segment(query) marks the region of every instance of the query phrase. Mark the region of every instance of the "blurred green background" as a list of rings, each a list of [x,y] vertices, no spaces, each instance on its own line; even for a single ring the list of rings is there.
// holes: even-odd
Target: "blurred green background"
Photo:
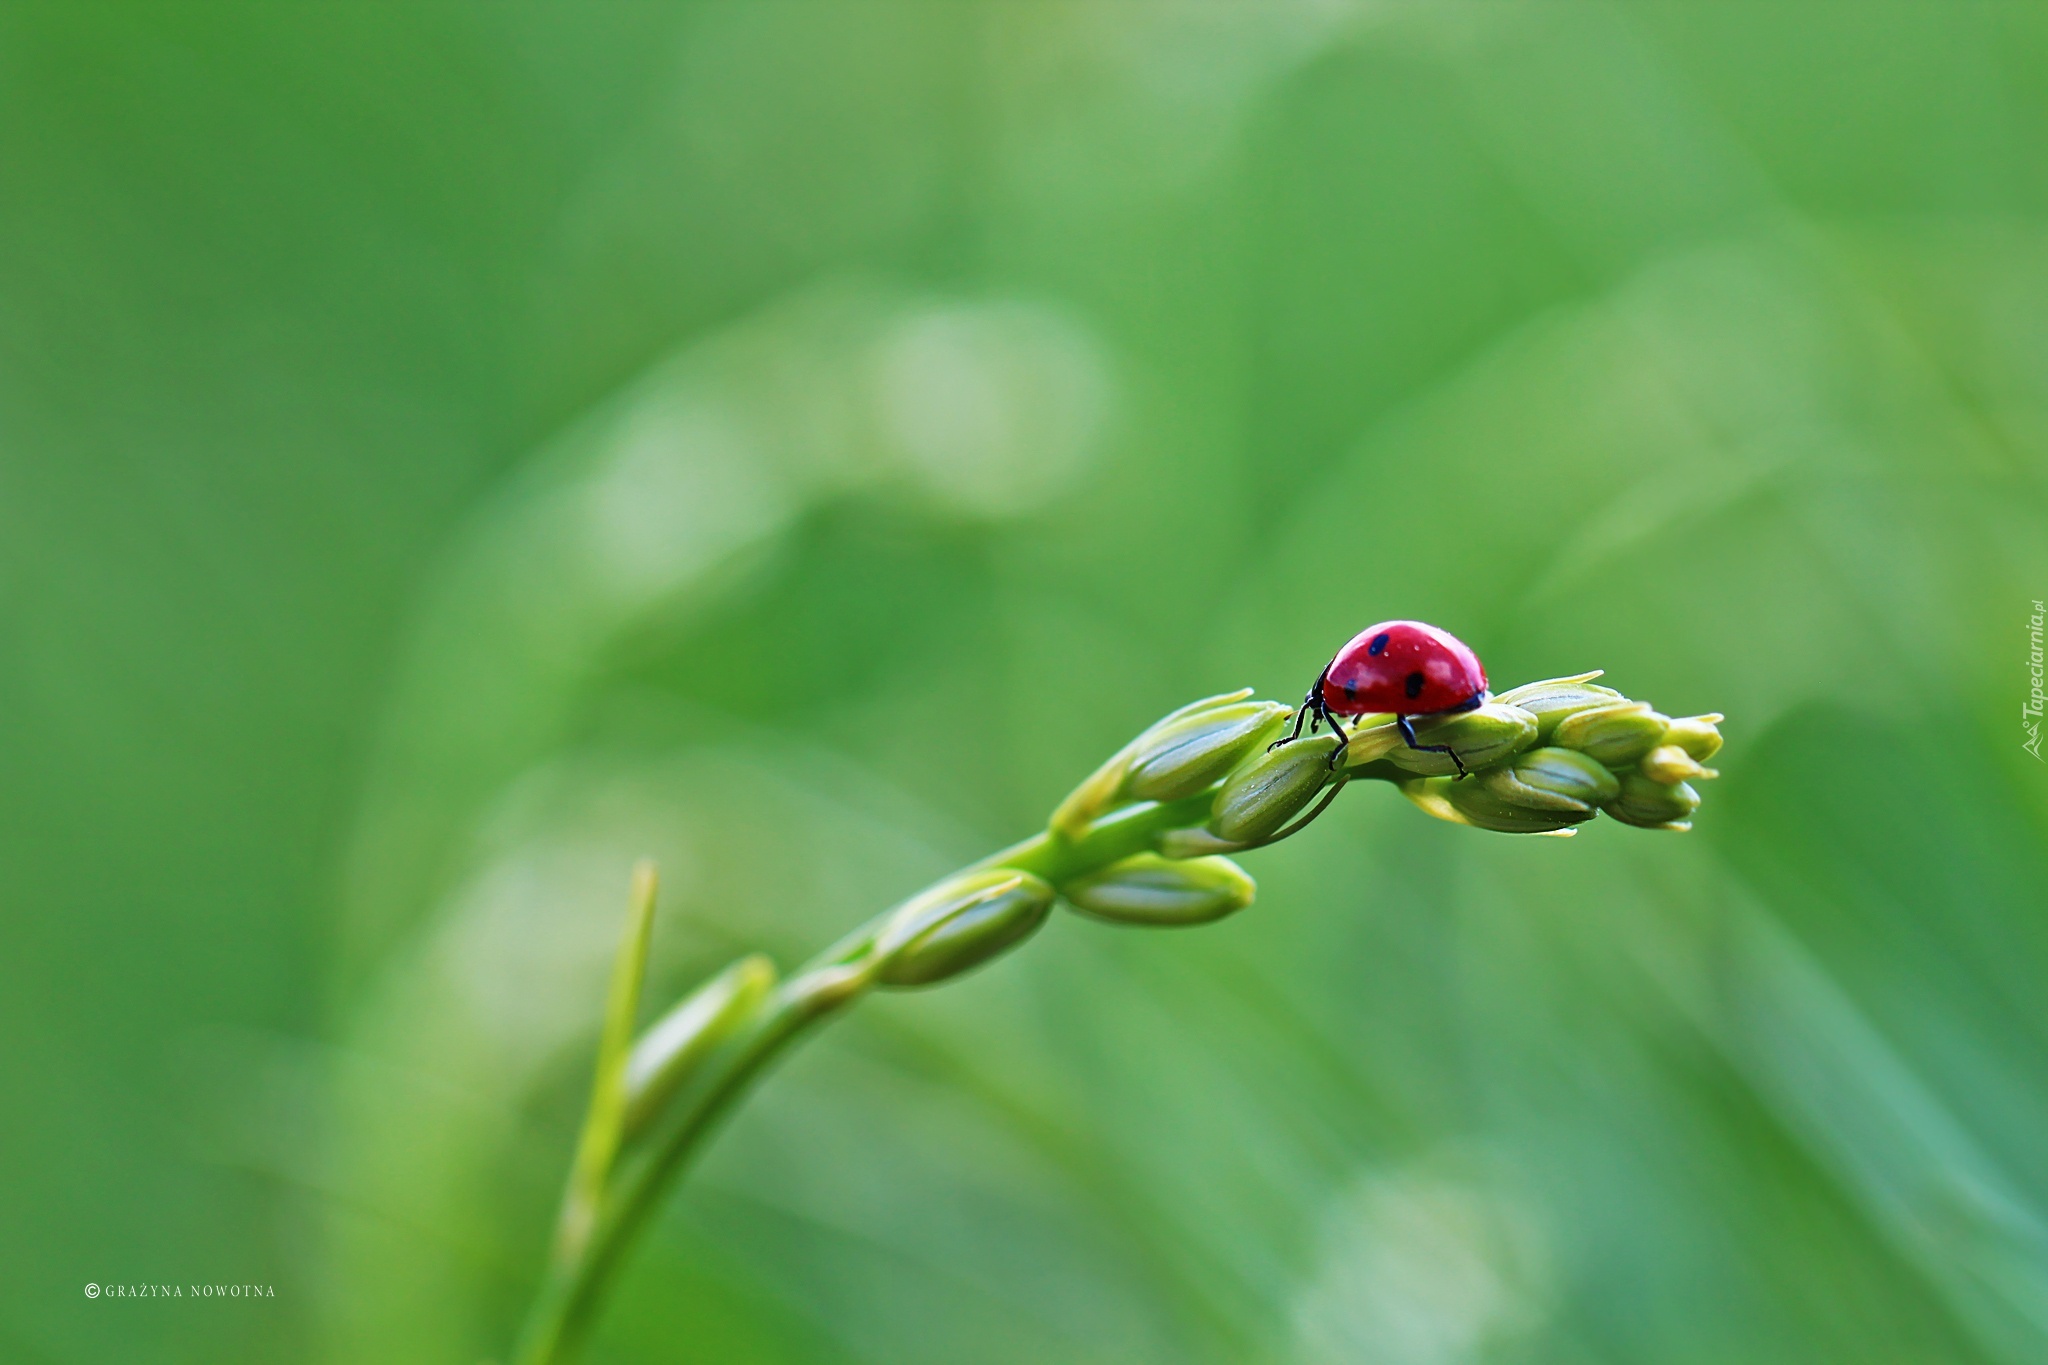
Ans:
[[[2048,773],[2020,747],[2030,603],[2048,594],[2048,11],[2037,5],[865,3],[8,6],[0,10],[0,1189],[0,1356],[11,1362],[461,1362],[500,1354],[534,1279],[570,1145],[631,859],[663,860],[655,999],[756,945],[787,965],[938,872],[1022,835],[1102,756],[1167,707],[1242,683],[1290,699],[1359,625],[1391,615],[1434,619],[1476,646],[1499,686],[1589,668],[1668,712],[1727,711],[1729,744],[1690,838],[1593,825],[1572,841],[1493,837],[1432,822],[1388,790],[1355,788],[1310,835],[1252,859],[1260,905],[1199,933],[1138,933],[1060,918],[1022,951],[956,987],[864,1003],[758,1092],[637,1251],[593,1343],[595,1362],[1997,1362],[2048,1361]],[[270,1284],[263,1300],[86,1300],[85,1282]]]

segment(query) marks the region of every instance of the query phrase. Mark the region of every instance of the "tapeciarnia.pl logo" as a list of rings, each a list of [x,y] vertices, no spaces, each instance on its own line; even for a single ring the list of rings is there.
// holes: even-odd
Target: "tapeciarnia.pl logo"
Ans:
[[[86,1298],[96,1299],[102,1297],[117,1298],[276,1298],[274,1286],[266,1284],[136,1284],[88,1283],[85,1287]]]
[[[2022,723],[2026,736],[2022,746],[2039,761],[2043,761],[2041,746],[2041,728],[2044,709],[2044,651],[2043,644],[2044,618],[2048,618],[2048,605],[2038,599],[2033,601],[2029,632],[2030,644],[2028,663],[2031,681],[2030,695],[2023,705]]]

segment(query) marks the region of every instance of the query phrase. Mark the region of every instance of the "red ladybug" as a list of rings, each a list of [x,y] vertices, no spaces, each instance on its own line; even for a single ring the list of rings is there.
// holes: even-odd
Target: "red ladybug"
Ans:
[[[1449,754],[1462,779],[1467,771],[1450,745],[1418,745],[1411,722],[1414,717],[1431,717],[1472,710],[1483,704],[1489,696],[1484,668],[1470,647],[1442,629],[1421,622],[1397,620],[1370,626],[1347,643],[1323,670],[1297,712],[1291,740],[1299,736],[1303,720],[1312,717],[1310,729],[1326,722],[1340,740],[1349,741],[1336,717],[1391,713],[1410,748]],[[1338,762],[1342,747],[1331,754],[1332,767]]]

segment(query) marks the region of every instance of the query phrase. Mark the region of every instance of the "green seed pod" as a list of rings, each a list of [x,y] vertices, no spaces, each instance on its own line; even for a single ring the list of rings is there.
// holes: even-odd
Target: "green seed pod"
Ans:
[[[1570,835],[1570,827],[1592,817],[1592,809],[1536,811],[1507,802],[1473,780],[1460,781],[1450,777],[1408,779],[1398,785],[1403,794],[1426,813],[1448,822],[1506,833]]]
[[[869,956],[809,969],[785,981],[779,993],[783,1007],[802,1019],[815,1019],[847,1006],[859,998],[875,984],[877,961]]]
[[[1541,793],[1551,804],[1534,808],[1516,800],[1505,799],[1499,791],[1482,780],[1451,781],[1441,789],[1442,798],[1469,823],[1480,828],[1503,833],[1548,833],[1567,828],[1593,818],[1595,811],[1590,805],[1550,793]]]
[[[1450,805],[1444,793],[1453,783],[1453,779],[1410,778],[1397,783],[1398,789],[1419,808],[1435,818],[1459,825],[1469,825],[1470,821]]]
[[[1537,718],[1519,707],[1494,701],[1470,711],[1413,724],[1419,745],[1451,745],[1467,771],[1476,771],[1496,765],[1535,742],[1538,731]],[[1411,772],[1431,776],[1454,774],[1458,769],[1449,754],[1427,752],[1404,744],[1386,751],[1385,757],[1397,766]]]
[[[1543,747],[1520,755],[1511,763],[1477,779],[1502,799],[1534,809],[1590,808],[1612,799],[1619,793],[1619,781],[1604,766],[1581,752],[1555,747]],[[1554,804],[1560,801],[1572,803],[1567,807]]]
[[[1245,844],[1254,843],[1277,831],[1291,818],[1304,808],[1334,776],[1329,760],[1339,741],[1332,735],[1323,734],[1294,740],[1269,751],[1255,753],[1227,776],[1215,802],[1207,829],[1222,839]]]
[[[1211,707],[1152,727],[1136,742],[1121,793],[1132,800],[1171,801],[1191,796],[1217,783],[1247,755],[1275,737],[1293,709],[1274,702],[1248,701]]]
[[[1496,702],[1517,706],[1535,716],[1538,722],[1538,743],[1549,744],[1560,722],[1579,712],[1626,702],[1627,698],[1615,690],[1591,684],[1591,680],[1602,675],[1598,670],[1590,673],[1526,684],[1494,698]]]
[[[1619,796],[1601,807],[1609,816],[1624,823],[1645,828],[1689,829],[1689,819],[1701,802],[1693,788],[1684,782],[1658,783],[1638,771],[1621,775]]]
[[[1646,703],[1631,702],[1575,712],[1557,726],[1552,740],[1556,745],[1585,753],[1611,769],[1619,769],[1634,763],[1660,742],[1670,722]]]
[[[874,951],[879,962],[875,979],[883,986],[906,987],[926,985],[954,977],[991,959],[1026,938],[1043,923],[1056,896],[1051,886],[1036,876],[1003,867],[965,873],[904,904],[877,938]]]
[[[1192,925],[1215,921],[1252,903],[1256,883],[1239,867],[1226,857],[1204,857],[1174,861],[1152,854],[1140,854],[1075,880],[1062,889],[1075,909],[1096,918],[1123,924],[1157,927]]]
[[[1065,797],[1049,818],[1048,826],[1053,835],[1070,842],[1080,839],[1095,820],[1112,806],[1127,773],[1130,753],[1127,748],[1115,754]]]
[[[1347,725],[1349,740],[1342,764],[1348,768],[1357,768],[1387,757],[1394,749],[1405,747],[1406,741],[1390,714],[1375,713],[1350,719]]]
[[[1715,770],[1701,766],[1680,746],[1665,743],[1653,749],[1639,761],[1638,771],[1653,781],[1661,783],[1672,783],[1696,779],[1709,779],[1718,775]]]
[[[624,1069],[627,1105],[623,1131],[629,1136],[637,1132],[714,1049],[732,1035],[750,1018],[775,985],[776,971],[767,957],[755,954],[739,960],[686,997],[646,1031],[633,1046]]]
[[[1702,715],[1675,719],[1668,725],[1660,744],[1681,748],[1696,763],[1704,763],[1715,755],[1722,747],[1722,738],[1716,724],[1724,718],[1720,713],[1708,713]]]
[[[1254,689],[1246,688],[1206,698],[1180,707],[1152,725],[1106,761],[1062,800],[1049,819],[1049,831],[1056,837],[1069,842],[1079,840],[1095,820],[1115,805],[1124,789],[1128,775],[1141,749],[1155,736],[1203,713],[1244,702]]]
[[[1185,859],[1240,851],[1246,847],[1244,843],[1223,839],[1204,828],[1183,828],[1164,831],[1154,840],[1154,849],[1162,856],[1172,859]]]

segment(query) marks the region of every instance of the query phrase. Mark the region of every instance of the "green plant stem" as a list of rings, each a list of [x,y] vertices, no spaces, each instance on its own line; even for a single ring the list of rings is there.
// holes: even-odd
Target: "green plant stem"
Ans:
[[[1401,740],[1389,719],[1354,729],[1347,747],[1330,738],[1267,745],[1289,709],[1272,703],[1242,705],[1248,691],[1207,698],[1166,716],[1099,768],[1056,808],[1048,829],[957,872],[863,925],[776,986],[765,959],[745,959],[676,1008],[705,1010],[686,1053],[651,1044],[648,1089],[632,1092],[630,1032],[651,909],[652,871],[644,875],[608,1003],[597,1078],[551,1261],[515,1351],[515,1365],[563,1365],[581,1345],[613,1268],[654,1207],[708,1135],[776,1059],[808,1030],[873,988],[935,984],[1005,950],[1038,926],[1059,894],[1083,912],[1132,924],[1202,923],[1250,904],[1252,880],[1217,850],[1233,852],[1275,844],[1314,822],[1349,781],[1393,781],[1418,807],[1441,820],[1506,833],[1565,833],[1600,811],[1626,825],[1683,831],[1700,799],[1685,781],[1717,775],[1699,764],[1719,749],[1718,714],[1671,719],[1592,682],[1591,673],[1530,684],[1432,725],[1432,743],[1455,735],[1471,777],[1469,786],[1393,759]],[[1147,790],[1179,799],[1115,804]],[[1347,768],[1328,770],[1331,753],[1342,753]]]
[[[891,917],[886,911],[826,950],[778,987],[770,1002],[743,1033],[727,1042],[668,1108],[666,1122],[644,1142],[641,1158],[621,1164],[581,1245],[552,1261],[513,1356],[516,1365],[554,1365],[572,1358],[592,1318],[609,1273],[664,1192],[708,1134],[781,1053],[812,1027],[858,997],[870,982],[859,961]],[[963,869],[1008,868],[1037,875],[1056,886],[1150,849],[1162,833],[1201,825],[1209,816],[1213,797],[1207,793],[1180,801],[1132,806],[1097,821],[1081,838],[1069,841],[1044,831]]]

